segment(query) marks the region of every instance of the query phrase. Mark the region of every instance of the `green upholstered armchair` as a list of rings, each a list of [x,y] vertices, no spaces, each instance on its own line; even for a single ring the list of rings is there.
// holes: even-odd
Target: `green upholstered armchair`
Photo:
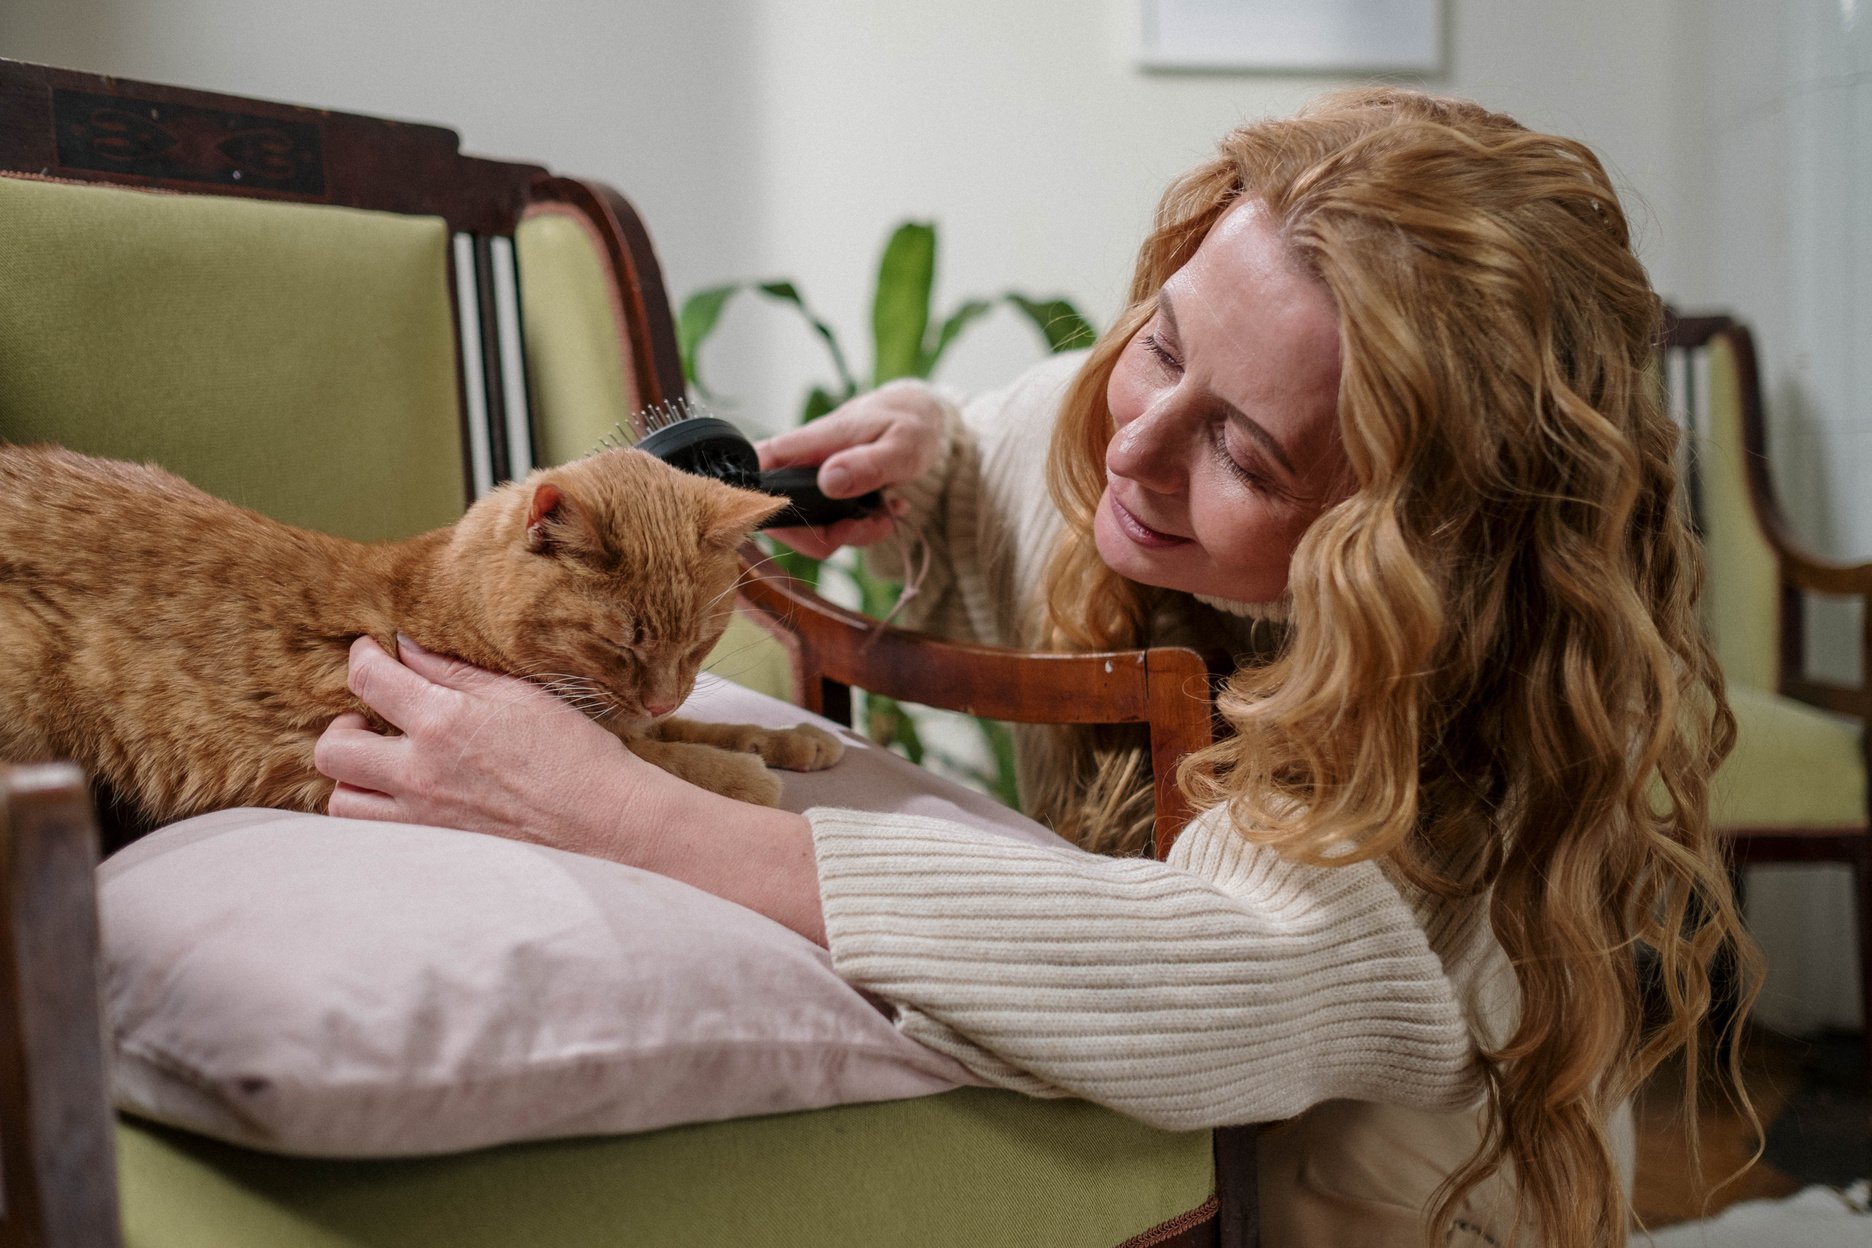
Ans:
[[[1853,872],[1860,980],[1867,1008],[1872,1010],[1872,839],[1868,826],[1868,721],[1872,719],[1872,563],[1847,566],[1824,561],[1803,549],[1781,513],[1770,474],[1761,386],[1753,339],[1748,327],[1723,314],[1674,318],[1668,336],[1670,374],[1690,431],[1692,502],[1706,548],[1708,624],[1738,724],[1737,747],[1714,781],[1713,815],[1739,870],[1761,863],[1844,863]],[[1857,600],[1862,604],[1861,672],[1855,686],[1807,676],[1803,635],[1805,597],[1810,594]],[[1868,1031],[1865,1068],[1872,1078],[1872,1035]]]
[[[287,521],[361,538],[400,536],[452,520],[475,493],[530,466],[583,454],[617,419],[683,392],[669,310],[646,234],[616,193],[526,165],[462,157],[450,131],[0,61],[0,440],[60,442],[91,453],[156,461],[218,494]],[[918,1099],[403,1161],[343,1162],[279,1158],[109,1114],[96,980],[95,831],[80,777],[67,766],[0,769],[0,1242],[49,1248],[338,1248],[349,1245],[708,1244],[1240,1245],[1254,1242],[1254,1136],[1244,1129],[1168,1134],[1091,1105],[974,1088]]]

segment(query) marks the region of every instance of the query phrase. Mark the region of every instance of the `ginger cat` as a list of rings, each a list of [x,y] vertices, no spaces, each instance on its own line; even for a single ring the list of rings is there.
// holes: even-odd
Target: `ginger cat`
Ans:
[[[159,823],[242,804],[322,812],[334,785],[313,768],[314,741],[338,713],[367,710],[346,689],[348,646],[368,634],[394,654],[398,631],[429,651],[537,681],[585,710],[642,757],[692,782],[739,799],[772,805],[781,786],[762,763],[806,771],[832,765],[843,749],[834,737],[808,726],[783,731],[669,719],[731,615],[739,545],[783,500],[680,472],[637,450],[614,450],[530,476],[478,500],[455,525],[399,542],[365,544],[289,527],[215,498],[158,468],[85,457],[56,447],[0,446],[0,762],[73,758],[144,819]]]

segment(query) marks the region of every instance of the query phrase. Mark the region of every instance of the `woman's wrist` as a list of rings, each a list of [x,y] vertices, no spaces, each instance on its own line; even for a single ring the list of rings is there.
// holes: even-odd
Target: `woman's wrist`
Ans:
[[[826,944],[811,826],[801,814],[736,801],[673,779],[656,786],[649,815],[639,826],[646,830],[632,845],[627,863],[683,882],[763,914],[820,945]]]

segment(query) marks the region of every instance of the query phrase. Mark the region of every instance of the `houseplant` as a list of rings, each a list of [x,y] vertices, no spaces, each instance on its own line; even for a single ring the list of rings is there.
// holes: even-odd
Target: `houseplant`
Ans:
[[[1039,331],[1051,353],[1091,345],[1096,331],[1069,301],[1062,298],[1036,298],[1011,290],[992,297],[966,299],[942,318],[933,314],[938,240],[933,223],[903,222],[891,233],[879,261],[872,301],[872,361],[868,389],[903,377],[931,378],[947,351],[965,330],[999,304],[1014,308]],[[719,284],[694,292],[682,304],[677,322],[682,362],[690,386],[705,400],[712,397],[701,375],[700,352],[732,298],[748,290],[796,310],[824,345],[834,378],[810,387],[803,401],[798,421],[811,422],[859,394],[861,387],[835,329],[811,308],[794,280]],[[889,615],[903,587],[874,576],[855,557],[818,561],[776,544],[771,551],[777,564],[802,581],[822,588],[829,569],[851,587],[859,610],[879,618]],[[927,761],[923,728],[937,712],[907,708],[886,697],[866,696],[862,719],[871,738],[899,749],[914,762]],[[976,718],[990,760],[986,768],[939,755],[936,759],[1012,805],[1017,805],[1010,734],[1005,724]]]

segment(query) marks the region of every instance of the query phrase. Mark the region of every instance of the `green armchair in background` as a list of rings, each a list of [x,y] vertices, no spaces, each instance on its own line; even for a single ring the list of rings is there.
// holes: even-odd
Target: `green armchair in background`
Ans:
[[[1761,383],[1753,339],[1748,327],[1724,315],[1678,317],[1671,323],[1672,381],[1690,428],[1692,501],[1706,547],[1708,624],[1738,724],[1737,748],[1715,778],[1712,814],[1739,871],[1764,863],[1838,863],[1852,870],[1859,975],[1865,1007],[1872,1012],[1872,832],[1869,828],[1867,724],[1872,720],[1872,564],[1842,565],[1814,556],[1794,537],[1776,499],[1769,466]],[[1807,675],[1804,598],[1809,594],[1858,600],[1861,607],[1860,672],[1853,685]],[[1867,1077],[1872,1080],[1872,1032],[1868,1028],[1865,1055]]]

